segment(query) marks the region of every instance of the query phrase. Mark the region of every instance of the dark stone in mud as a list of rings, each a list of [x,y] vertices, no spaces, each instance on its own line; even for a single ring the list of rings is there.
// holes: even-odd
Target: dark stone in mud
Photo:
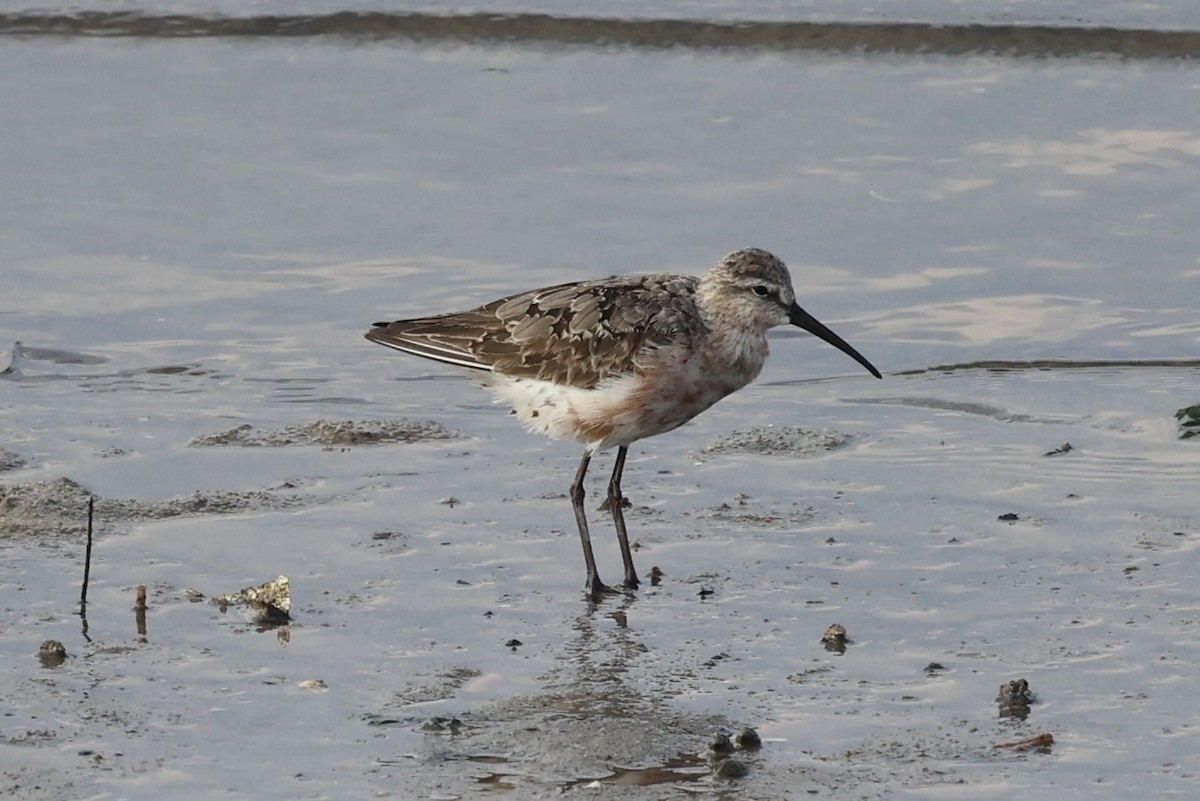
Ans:
[[[733,743],[727,734],[718,731],[711,739],[708,747],[711,752],[717,754],[727,754],[732,753],[735,749]]]
[[[746,764],[735,758],[730,758],[719,761],[714,769],[714,775],[718,777],[730,779],[743,777],[749,773],[749,769]]]
[[[447,718],[438,716],[430,719],[423,724],[421,729],[426,732],[444,732],[452,735],[456,735],[460,733],[462,726],[462,721],[457,718]]]
[[[40,646],[37,655],[43,666],[49,668],[54,668],[60,666],[66,659],[68,655],[65,647],[61,642],[54,640],[46,640]]]
[[[1030,705],[1037,702],[1029,687],[1027,680],[1022,678],[1010,681],[1001,685],[998,695],[995,700],[999,703],[999,716],[1023,720],[1031,713]]]
[[[752,728],[746,727],[739,731],[734,737],[734,743],[736,747],[746,750],[754,750],[762,747],[762,741],[757,731]]]
[[[26,461],[19,455],[11,451],[0,448],[0,472],[5,472],[14,470],[27,466]]]
[[[827,651],[844,655],[847,645],[851,643],[848,637],[845,627],[838,623],[834,623],[827,627],[821,639]]]

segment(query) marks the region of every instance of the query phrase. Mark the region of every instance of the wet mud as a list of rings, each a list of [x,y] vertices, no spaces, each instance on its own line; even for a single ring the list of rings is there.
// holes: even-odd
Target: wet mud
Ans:
[[[5,257],[1,320],[0,398],[0,796],[20,799],[572,798],[669,801],[1010,797],[1038,801],[1200,797],[1197,460],[1195,266],[1195,31],[1153,30],[1158,13],[1195,20],[1192,7],[1060,6],[959,4],[945,25],[906,5],[859,22],[746,21],[728,4],[726,22],[667,20],[677,6],[629,20],[509,14],[240,13],[13,12],[0,19],[2,83],[4,185],[39,190],[0,194]],[[767,245],[793,263],[802,300],[885,369],[885,381],[854,377],[805,336],[776,336],[763,378],[676,431],[633,446],[624,478],[643,586],[590,605],[567,489],[579,449],[530,437],[460,377],[379,353],[361,338],[371,320],[456,308],[521,288],[639,269],[697,271],[725,251]],[[604,577],[621,564],[611,528],[599,513],[591,534]],[[98,515],[86,610],[80,603],[87,501]],[[263,620],[258,593],[274,576],[287,616]],[[605,495],[603,469],[587,482],[589,510]]]
[[[77,535],[86,531],[88,499],[97,497],[86,488],[67,477],[53,480],[0,485],[0,537],[28,536]],[[313,501],[291,491],[294,487],[251,491],[198,490],[186,496],[162,501],[148,501],[132,499],[96,498],[95,519],[105,526],[194,515],[225,515],[246,512],[295,508]]]
[[[0,483],[0,537],[79,534],[86,530],[86,511],[89,499],[95,499],[95,521],[108,526],[194,515],[223,515],[261,511],[292,509],[316,502],[312,496],[303,493],[303,479],[280,479],[278,485],[257,490],[199,489],[183,497],[154,501],[125,498],[103,498],[68,477],[47,480]],[[256,429],[248,423],[225,431],[195,437],[186,444],[192,447],[277,447],[316,445],[329,450],[361,446],[448,440],[458,436],[437,422],[404,420],[336,421],[318,420],[310,423],[275,429]],[[29,465],[21,455],[0,449],[0,472],[14,472]],[[105,459],[127,456],[131,453],[123,447],[112,446],[97,450],[94,455]]]
[[[812,430],[794,426],[762,426],[746,430],[730,432],[703,449],[699,454],[706,455],[733,453],[741,453],[804,458],[835,450],[848,444],[851,440],[851,435],[830,429]]]
[[[283,447],[299,445],[319,445],[328,448],[444,440],[457,436],[436,421],[393,420],[389,421],[335,421],[319,420],[312,423],[278,429],[257,429],[248,423],[228,430],[194,438],[188,444],[195,447],[228,446],[261,447]]]

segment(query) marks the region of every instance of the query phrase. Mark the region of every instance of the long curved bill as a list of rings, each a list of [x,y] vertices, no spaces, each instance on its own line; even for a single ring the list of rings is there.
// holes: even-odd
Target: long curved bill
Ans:
[[[796,304],[794,302],[789,311],[789,323],[805,330],[837,348],[851,357],[863,366],[877,378],[882,378],[881,373],[863,356],[843,339]]]

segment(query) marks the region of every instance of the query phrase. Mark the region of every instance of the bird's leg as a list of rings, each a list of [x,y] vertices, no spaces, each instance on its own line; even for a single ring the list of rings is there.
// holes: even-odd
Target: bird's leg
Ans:
[[[585,451],[570,489],[570,494],[581,540],[587,571],[585,590],[592,601],[599,601],[603,594],[613,592],[599,578],[591,543],[583,502],[585,493],[583,483],[591,456],[590,452]]]
[[[613,518],[617,533],[625,572],[624,587],[631,590],[636,589],[640,583],[636,573],[627,534],[622,505],[624,500],[620,487],[628,446],[621,445],[619,449],[616,458],[612,475],[608,487],[608,506]]]

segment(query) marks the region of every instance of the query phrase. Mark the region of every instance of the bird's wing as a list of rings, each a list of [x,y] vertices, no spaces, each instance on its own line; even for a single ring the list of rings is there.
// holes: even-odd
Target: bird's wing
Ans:
[[[376,324],[366,339],[415,355],[459,366],[589,388],[612,376],[641,369],[640,358],[646,351],[695,333],[694,295],[697,278],[663,274],[605,279],[559,285],[503,298],[466,312]]]

